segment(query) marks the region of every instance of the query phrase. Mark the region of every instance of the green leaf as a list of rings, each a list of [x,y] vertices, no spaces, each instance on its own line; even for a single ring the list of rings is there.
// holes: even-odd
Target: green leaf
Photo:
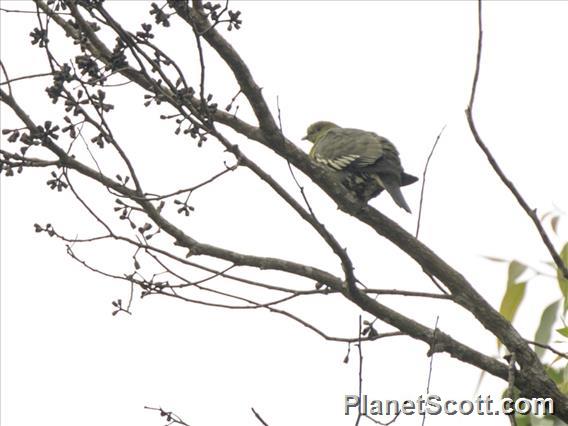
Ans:
[[[556,426],[555,420],[555,416],[548,415],[540,417],[531,414],[527,415],[516,414],[515,416],[516,426]]]
[[[548,376],[557,384],[561,383],[563,379],[563,375],[564,373],[563,369],[559,369],[554,367],[550,365],[544,365],[545,370]]]
[[[552,328],[555,322],[560,301],[560,300],[554,302],[545,308],[542,314],[539,326],[535,334],[535,341],[542,344],[546,345],[549,343],[552,332]],[[535,347],[535,351],[540,358],[542,358],[545,352],[545,349],[540,347]]]
[[[531,417],[530,415],[531,421],[530,425],[533,426],[553,426],[554,424],[554,417],[551,416],[539,417],[531,415]]]
[[[512,322],[520,304],[524,298],[527,282],[517,282],[517,279],[526,271],[527,266],[515,260],[512,260],[509,265],[506,291],[502,299],[499,312],[509,321]],[[497,341],[497,347],[500,348],[501,342]]]
[[[568,309],[568,280],[563,275],[561,270],[557,267],[557,277],[559,286],[561,291],[564,298],[564,314]],[[568,265],[568,243],[566,243],[560,253],[560,257],[561,257],[565,265]]]
[[[568,367],[566,366],[564,366],[563,373],[562,382],[558,384],[558,386],[561,392],[565,394],[568,390]]]
[[[529,415],[523,415],[517,414],[516,416],[515,414],[516,425],[519,426],[532,426],[531,421],[531,416]]]
[[[555,330],[563,336],[566,337],[568,337],[568,327],[565,327]]]
[[[527,267],[527,266],[515,260],[514,260],[509,263],[508,277],[508,285],[516,282],[519,277],[526,271]]]
[[[520,304],[524,297],[527,282],[521,282],[519,283],[514,283],[507,286],[507,289],[501,303],[500,312],[508,321],[512,322]]]

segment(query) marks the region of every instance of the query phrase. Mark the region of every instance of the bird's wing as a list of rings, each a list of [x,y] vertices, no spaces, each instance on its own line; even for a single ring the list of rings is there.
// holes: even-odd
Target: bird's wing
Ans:
[[[371,132],[354,129],[333,128],[328,131],[316,143],[312,149],[311,155],[315,160],[336,170],[342,170],[350,166],[357,168],[366,167],[374,164],[383,156],[386,151],[396,150],[392,144],[387,140]]]

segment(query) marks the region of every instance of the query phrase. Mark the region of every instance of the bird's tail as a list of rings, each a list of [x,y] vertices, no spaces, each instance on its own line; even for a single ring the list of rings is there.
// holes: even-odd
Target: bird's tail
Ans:
[[[409,185],[419,180],[418,179],[418,178],[412,175],[408,174],[403,171],[401,175],[401,185],[399,186],[404,186]]]
[[[400,183],[393,177],[387,175],[381,177],[382,184],[386,190],[398,206],[405,210],[409,213],[411,213],[411,210],[403,196],[403,195],[400,189]]]

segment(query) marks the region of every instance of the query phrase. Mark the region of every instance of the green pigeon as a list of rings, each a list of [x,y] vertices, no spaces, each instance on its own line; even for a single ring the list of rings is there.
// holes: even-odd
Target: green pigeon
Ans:
[[[378,195],[385,189],[398,206],[410,213],[411,211],[400,190],[401,186],[409,185],[416,182],[418,178],[404,172],[397,149],[389,140],[372,132],[349,128],[343,128],[331,122],[325,121],[318,121],[308,127],[306,136],[301,139],[314,143],[309,153],[312,160],[339,173],[342,182],[345,186],[356,194],[358,198],[365,202]]]

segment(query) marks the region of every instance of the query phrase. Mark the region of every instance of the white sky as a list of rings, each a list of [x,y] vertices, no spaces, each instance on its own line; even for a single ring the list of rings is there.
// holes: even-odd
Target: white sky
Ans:
[[[16,178],[2,178],[2,424],[13,426],[40,424],[77,425],[163,425],[157,414],[143,409],[145,404],[173,410],[191,425],[258,424],[249,409],[254,406],[271,426],[297,424],[353,425],[355,418],[343,416],[343,397],[357,392],[357,362],[343,363],[347,345],[326,341],[288,319],[262,311],[223,311],[157,297],[134,300],[132,316],[111,316],[113,299],[128,299],[129,286],[91,273],[67,257],[63,243],[34,233],[33,223],[49,223],[71,236],[100,234],[99,228],[68,192],[56,193],[46,188],[47,170],[31,170]],[[396,143],[407,171],[419,176],[432,143],[443,125],[447,125],[428,174],[421,239],[461,272],[492,305],[498,307],[505,286],[506,268],[483,259],[480,255],[514,258],[537,265],[550,260],[534,228],[492,171],[468,132],[464,114],[473,73],[477,30],[475,1],[451,2],[232,2],[243,14],[243,29],[226,34],[251,68],[273,110],[279,97],[286,136],[308,150],[300,139],[309,123],[321,119],[377,132]],[[475,114],[480,133],[511,180],[540,213],[557,207],[568,212],[566,165],[568,157],[568,25],[568,2],[492,2],[484,4],[484,54]],[[196,211],[188,220],[169,215],[197,240],[257,255],[279,256],[340,272],[336,260],[312,232],[246,170],[240,170],[192,196]],[[174,124],[157,119],[167,108],[141,109],[142,92],[127,86],[108,94],[117,107],[112,116],[118,138],[139,169],[148,191],[169,191],[197,183],[232,159],[212,139],[201,149],[173,134]],[[338,212],[326,196],[299,173],[318,215],[354,257],[358,275],[373,287],[435,291],[430,281],[410,259],[385,240]],[[415,398],[425,391],[429,360],[426,345],[402,336],[365,345],[365,392],[373,399]],[[385,296],[380,301],[432,327],[438,314],[440,329],[490,355],[496,354],[495,339],[474,322],[471,316],[446,303]],[[11,77],[48,70],[42,50],[30,45],[28,33],[36,26],[34,15],[1,14],[2,59]],[[322,297],[292,303],[288,308],[335,336],[356,336],[358,311],[338,298]],[[435,355],[431,391],[445,399],[472,398],[478,376],[477,370],[443,355]],[[532,338],[543,307],[560,296],[554,280],[533,279],[515,323],[526,338]],[[184,65],[194,83],[198,77],[193,57],[193,36],[173,17],[170,31],[161,31],[156,42]],[[60,118],[60,105],[54,108],[42,92],[48,80],[14,83],[15,96],[37,122]],[[118,274],[130,271],[132,250],[109,244],[97,248],[73,247],[96,265]],[[285,163],[256,144],[226,134],[297,196]],[[207,86],[223,107],[236,92],[236,85],[211,51],[207,53]],[[415,227],[420,185],[404,188],[404,194],[416,214],[408,215],[383,194],[371,203],[413,233]],[[112,2],[107,3],[131,30],[148,18],[149,2]],[[76,184],[104,217],[113,217],[111,196],[76,177]],[[508,425],[506,417],[430,418],[426,424]],[[248,276],[293,286],[294,281],[282,275],[248,270]],[[486,376],[481,390],[497,399],[506,383]],[[20,126],[2,104],[2,128]],[[2,1],[4,8],[31,8],[26,2]],[[396,425],[416,425],[421,420],[414,416],[398,419]],[[568,233],[565,225],[555,242],[559,247]],[[53,35],[53,43],[69,41]],[[241,118],[251,116],[243,107]],[[306,289],[312,283],[296,283]]]

